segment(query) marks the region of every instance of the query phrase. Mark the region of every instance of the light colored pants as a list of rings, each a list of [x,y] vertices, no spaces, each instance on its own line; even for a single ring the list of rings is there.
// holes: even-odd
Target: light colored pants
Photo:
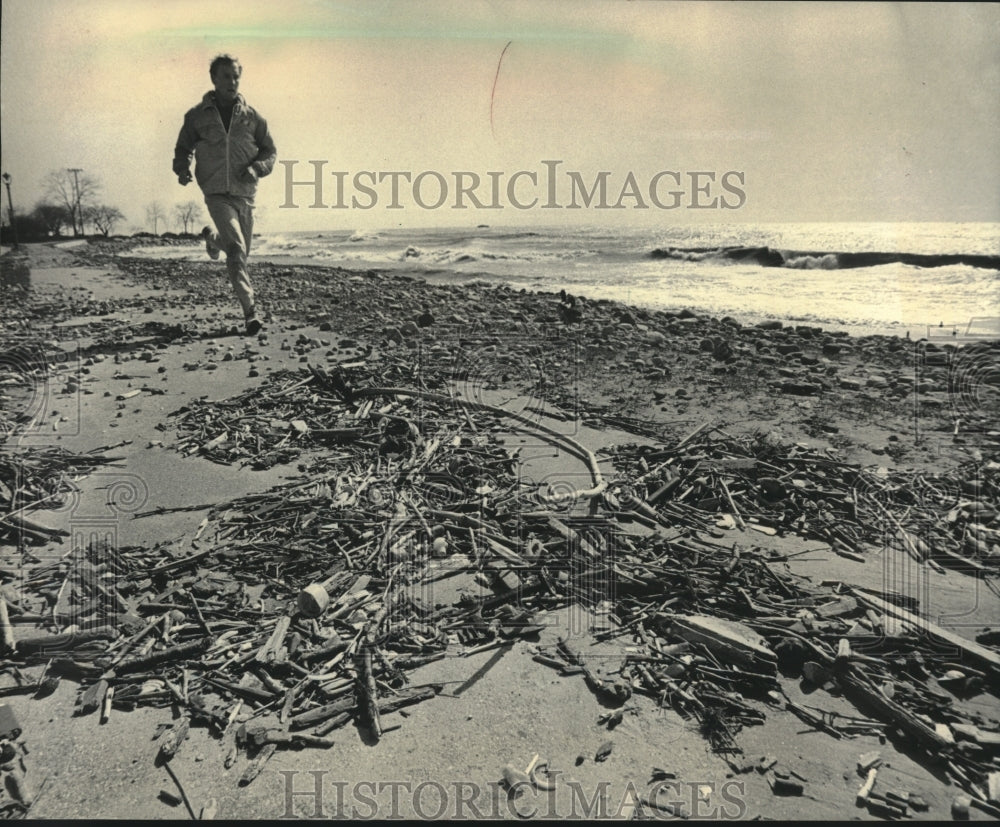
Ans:
[[[253,202],[244,197],[222,194],[205,195],[206,206],[217,230],[211,240],[226,254],[226,266],[231,283],[245,315],[248,319],[254,310],[254,292],[249,279],[247,264],[253,233]]]

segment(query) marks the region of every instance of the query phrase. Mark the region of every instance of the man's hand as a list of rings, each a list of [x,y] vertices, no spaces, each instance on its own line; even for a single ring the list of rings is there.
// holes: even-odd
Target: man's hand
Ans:
[[[252,164],[247,167],[243,174],[244,179],[249,181],[254,182],[258,181],[259,177]]]
[[[178,182],[183,186],[185,186],[193,180],[193,177],[190,171],[186,171],[178,174]]]

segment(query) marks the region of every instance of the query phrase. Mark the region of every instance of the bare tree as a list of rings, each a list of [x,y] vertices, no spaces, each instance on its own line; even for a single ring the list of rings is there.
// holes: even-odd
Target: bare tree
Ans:
[[[195,201],[189,201],[175,206],[175,218],[178,224],[183,227],[183,232],[187,233],[192,231],[200,216],[200,205]]]
[[[58,236],[64,226],[71,224],[71,217],[67,209],[63,205],[41,202],[36,205],[31,215],[44,226],[47,233]]]
[[[84,231],[83,224],[83,209],[94,205],[95,198],[102,185],[98,180],[79,169],[63,169],[51,171],[44,181],[45,191],[48,197],[65,208],[75,235],[82,235]]]
[[[96,230],[107,237],[113,230],[116,224],[124,220],[126,218],[117,207],[102,205],[88,208],[85,212],[85,218],[89,221],[93,223]]]
[[[152,225],[154,235],[158,235],[158,223],[166,218],[162,205],[155,200],[146,206],[146,217],[147,223]]]

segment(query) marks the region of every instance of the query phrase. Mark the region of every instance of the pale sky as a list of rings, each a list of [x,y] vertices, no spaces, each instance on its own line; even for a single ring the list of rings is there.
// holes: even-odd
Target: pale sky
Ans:
[[[42,179],[51,170],[77,166],[102,182],[101,202],[119,207],[129,219],[119,232],[143,228],[146,204],[202,200],[194,184],[182,189],[171,172],[172,151],[184,113],[211,88],[207,65],[219,51],[238,55],[244,67],[241,91],[270,123],[281,161],[297,161],[295,180],[312,178],[311,160],[323,160],[325,209],[312,209],[311,187],[293,189],[297,209],[284,208],[287,172],[281,164],[261,184],[257,199],[260,230],[327,230],[426,225],[768,221],[1000,221],[1000,6],[993,4],[546,2],[315,0],[220,2],[213,0],[4,0],[2,8],[2,169],[12,175],[15,210],[30,210],[41,198]],[[343,172],[348,203],[357,172],[440,173],[451,190],[444,206],[424,210],[414,200],[411,185],[401,180],[400,209],[389,209],[389,180],[378,186],[376,207],[335,209],[335,172]],[[589,186],[605,170],[609,199],[625,209],[540,209],[547,196],[543,161],[558,161],[559,200],[566,201],[572,170]],[[678,209],[636,209],[636,197],[618,198],[631,172],[642,197],[660,171],[678,171],[686,193]],[[738,209],[690,209],[690,171],[714,172],[717,180],[702,202],[729,194],[719,186],[725,172],[739,172],[744,201]],[[499,176],[501,210],[453,209],[456,171],[473,172],[481,178],[480,201],[490,201],[488,172]],[[538,206],[520,211],[507,203],[506,182],[519,170],[537,174],[537,187],[522,176],[516,194],[522,203],[538,196]],[[423,203],[437,199],[437,178],[424,179]]]

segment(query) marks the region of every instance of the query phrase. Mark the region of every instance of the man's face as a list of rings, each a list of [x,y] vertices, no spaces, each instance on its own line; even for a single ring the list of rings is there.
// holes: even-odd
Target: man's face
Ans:
[[[234,101],[238,92],[241,70],[232,64],[225,63],[218,66],[212,77],[217,99],[224,104],[229,104]]]

